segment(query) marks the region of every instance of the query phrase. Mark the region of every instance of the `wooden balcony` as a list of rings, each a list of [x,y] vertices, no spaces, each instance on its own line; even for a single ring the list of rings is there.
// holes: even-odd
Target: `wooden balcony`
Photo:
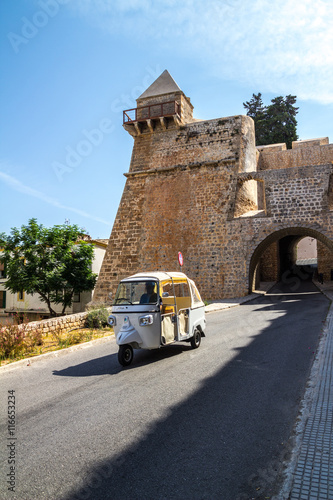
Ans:
[[[150,132],[153,132],[155,126],[155,122],[159,122],[164,130],[166,129],[167,119],[172,118],[178,127],[181,122],[181,107],[179,101],[170,101],[161,103],[144,106],[123,111],[123,124],[126,130],[133,135],[140,135],[142,132],[142,128],[139,124],[146,124]],[[134,133],[133,127],[135,129]]]

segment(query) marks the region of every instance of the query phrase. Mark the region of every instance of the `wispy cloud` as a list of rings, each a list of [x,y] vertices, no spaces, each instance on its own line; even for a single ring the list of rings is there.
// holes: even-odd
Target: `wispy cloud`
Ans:
[[[17,179],[1,171],[0,172],[0,179],[8,186],[14,190],[21,193],[38,199],[44,202],[57,208],[66,210],[81,216],[100,223],[110,226],[110,222],[104,220],[100,218],[87,213],[79,209],[65,205],[53,198],[48,196],[41,192],[24,184]]]
[[[70,4],[112,33],[139,39],[158,40],[160,45],[168,46],[170,51],[180,51],[195,60],[200,59],[208,72],[227,79],[236,79],[264,91],[295,93],[302,99],[311,99],[324,103],[333,103],[333,3],[329,0],[302,0],[298,2],[291,0],[254,0],[250,2],[246,0],[211,0],[204,2],[196,0],[128,0],[72,0]]]

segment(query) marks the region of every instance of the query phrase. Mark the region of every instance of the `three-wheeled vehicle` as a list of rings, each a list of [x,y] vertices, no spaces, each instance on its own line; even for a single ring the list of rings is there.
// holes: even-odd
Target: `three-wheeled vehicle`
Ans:
[[[198,348],[201,342],[201,337],[205,335],[205,307],[195,283],[184,274],[180,272],[150,272],[148,273],[139,273],[122,280],[119,284],[112,307],[112,313],[108,318],[108,324],[114,328],[116,341],[119,346],[118,359],[121,365],[129,366],[133,359],[133,349],[156,349],[180,341],[186,341],[191,343],[192,348]]]

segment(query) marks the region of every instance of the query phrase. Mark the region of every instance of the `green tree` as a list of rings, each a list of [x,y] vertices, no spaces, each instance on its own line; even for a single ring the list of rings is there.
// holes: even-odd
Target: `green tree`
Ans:
[[[286,143],[288,149],[292,149],[292,142],[298,140],[297,131],[297,124],[296,115],[299,109],[294,106],[296,102],[296,96],[289,95],[284,98],[281,96],[274,98],[271,102],[272,104],[267,107],[266,116],[269,129],[269,139],[271,144],[278,143]]]
[[[251,100],[242,104],[247,111],[247,115],[254,119],[255,127],[256,145],[264,145],[280,143],[286,143],[288,149],[292,148],[292,142],[298,140],[297,131],[297,122],[296,117],[299,108],[294,106],[296,102],[296,96],[288,95],[285,97],[279,96],[271,100],[270,106],[264,106],[261,97],[261,93],[253,94]]]
[[[27,226],[22,225],[21,229],[13,228],[10,235],[0,234],[0,246],[2,250],[0,257],[0,261],[5,264],[7,280],[4,286],[14,294],[23,290],[30,294],[38,294],[42,301],[46,303],[51,315],[55,317],[56,313],[51,305],[55,304],[62,304],[62,315],[72,303],[74,294],[92,290],[96,284],[97,275],[92,272],[91,268],[94,252],[92,244],[80,241],[84,232],[75,225],[56,225],[50,229],[38,224],[36,219],[30,219]]]
[[[251,100],[242,104],[247,110],[247,115],[253,119],[255,123],[255,129],[256,145],[262,145],[265,140],[266,128],[266,108],[263,103],[261,98],[262,94],[258,93],[257,95],[253,93]]]

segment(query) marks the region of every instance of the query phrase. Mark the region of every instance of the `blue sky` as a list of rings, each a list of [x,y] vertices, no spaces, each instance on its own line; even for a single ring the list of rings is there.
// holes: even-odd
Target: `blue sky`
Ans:
[[[104,0],[2,0],[0,4],[0,53],[2,70],[0,101],[0,201],[1,215],[0,232],[9,232],[11,227],[19,227],[33,217],[46,226],[64,223],[66,219],[84,228],[94,238],[107,238],[111,230],[125,183],[123,173],[128,171],[134,139],[122,129],[122,110],[135,107],[135,100],[166,68],[193,103],[195,118],[208,119],[244,114],[243,102],[249,100],[253,93],[261,92],[267,105],[274,96],[292,94],[297,96],[299,138],[305,139],[328,136],[333,143],[333,3],[329,0],[251,0]]]

